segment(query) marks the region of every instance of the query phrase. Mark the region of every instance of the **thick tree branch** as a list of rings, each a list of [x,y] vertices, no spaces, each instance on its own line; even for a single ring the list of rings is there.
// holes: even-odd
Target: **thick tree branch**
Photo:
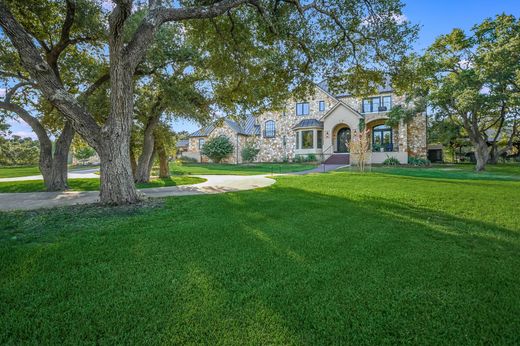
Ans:
[[[38,139],[44,147],[48,146],[49,148],[53,146],[49,138],[45,129],[38,119],[29,114],[26,110],[19,106],[13,103],[0,101],[0,108],[17,114],[22,120],[28,124],[35,133],[37,135]]]
[[[85,108],[83,108],[73,96],[65,90],[52,69],[47,62],[43,60],[38,50],[34,45],[32,38],[14,17],[6,5],[4,1],[0,1],[0,25],[19,53],[21,62],[23,66],[28,72],[32,79],[37,83],[39,88],[47,99],[67,118],[72,122],[74,127],[87,141],[93,148],[99,148],[99,140],[100,128],[94,119]]]

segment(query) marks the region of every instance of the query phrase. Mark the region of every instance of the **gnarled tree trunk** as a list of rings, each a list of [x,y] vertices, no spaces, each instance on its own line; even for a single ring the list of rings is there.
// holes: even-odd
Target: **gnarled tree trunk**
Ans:
[[[154,141],[155,143],[154,131],[159,121],[159,116],[154,115],[148,119],[144,133],[143,149],[138,161],[136,170],[135,181],[139,183],[145,183],[150,181],[151,163],[154,164],[152,159],[154,152]]]
[[[68,182],[67,178],[68,170],[67,164],[71,143],[74,136],[74,131],[71,124],[67,121],[61,134],[58,138],[55,144],[54,152],[52,152],[52,145],[50,150],[40,150],[40,170],[42,174],[47,191],[62,191],[68,189]]]
[[[169,178],[170,176],[170,171],[169,167],[168,156],[165,147],[163,143],[158,143],[157,147],[157,151],[159,159],[159,177],[162,178]]]
[[[474,144],[475,148],[475,152],[476,164],[475,170],[478,172],[484,171],[487,163],[489,159],[489,149],[487,143],[483,140],[481,140]]]

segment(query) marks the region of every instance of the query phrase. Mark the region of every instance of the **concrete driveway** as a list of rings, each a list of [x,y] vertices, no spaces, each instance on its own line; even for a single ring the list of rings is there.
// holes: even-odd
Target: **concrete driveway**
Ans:
[[[152,188],[139,190],[144,196],[152,198],[158,197],[196,195],[205,194],[213,194],[249,190],[269,186],[275,183],[275,180],[261,175],[248,176],[226,175],[196,175],[199,177],[206,179],[206,181],[198,184],[156,188]],[[0,211],[19,210],[27,210],[43,208],[48,208],[81,204],[86,204],[99,202],[99,192],[95,191],[67,191],[63,192],[44,192],[22,193],[0,193]],[[22,177],[24,181],[28,177]]]

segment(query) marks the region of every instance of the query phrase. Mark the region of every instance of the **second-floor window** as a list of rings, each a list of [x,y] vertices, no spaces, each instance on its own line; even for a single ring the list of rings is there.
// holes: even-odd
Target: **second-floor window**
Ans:
[[[325,101],[319,101],[319,111],[321,112],[325,111]]]
[[[367,98],[363,99],[362,104],[362,113],[367,113],[382,112],[389,111],[392,106],[392,101],[391,96],[385,96],[381,97],[375,97]]]
[[[201,150],[205,143],[205,139],[204,138],[200,138],[199,141],[199,150]]]
[[[296,115],[298,116],[302,116],[309,115],[309,103],[307,102],[303,102],[301,103],[297,103],[296,106]]]
[[[275,121],[269,120],[265,122],[264,138],[271,138],[275,137],[276,133]]]

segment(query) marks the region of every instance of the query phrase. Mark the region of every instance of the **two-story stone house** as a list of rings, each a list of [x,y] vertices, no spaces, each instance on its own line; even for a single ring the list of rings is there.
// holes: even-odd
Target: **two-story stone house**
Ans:
[[[277,112],[267,112],[257,117],[250,116],[245,119],[237,121],[227,118],[198,130],[190,135],[187,151],[182,155],[195,158],[200,161],[207,161],[207,158],[201,157],[200,150],[208,138],[224,135],[230,139],[235,147],[235,151],[226,161],[230,163],[241,163],[241,150],[247,141],[252,141],[260,150],[257,158],[258,162],[270,162],[293,161],[298,156],[313,155],[319,160],[337,163],[349,163],[349,156],[347,144],[353,131],[359,129],[362,122],[371,132],[371,163],[381,163],[388,157],[395,157],[402,163],[406,163],[409,156],[426,157],[426,117],[421,113],[408,123],[402,122],[396,127],[388,127],[385,123],[388,118],[387,113],[392,107],[403,102],[402,98],[395,95],[389,87],[379,88],[378,94],[368,97],[360,98],[347,94],[332,95],[324,84],[316,86],[314,95],[304,100],[295,100],[287,104],[285,111]]]

